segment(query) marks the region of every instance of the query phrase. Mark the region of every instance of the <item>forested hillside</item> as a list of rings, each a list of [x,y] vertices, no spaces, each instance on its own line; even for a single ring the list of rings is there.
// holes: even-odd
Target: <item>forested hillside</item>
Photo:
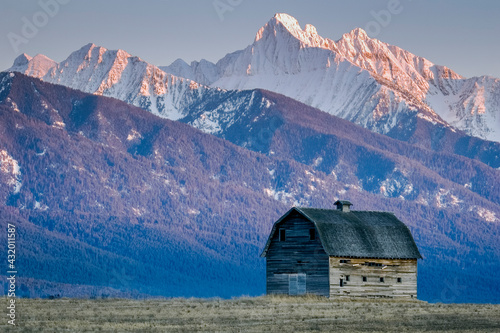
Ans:
[[[238,92],[244,97],[265,100],[248,110],[218,138],[181,123],[167,120],[114,99],[92,95],[47,83],[16,73],[1,73],[0,79],[0,204],[2,229],[10,221],[18,226],[19,271],[21,276],[20,292],[30,296],[48,296],[58,289],[62,296],[88,295],[101,296],[117,295],[214,296],[258,295],[264,293],[264,260],[259,256],[273,222],[293,205],[331,207],[336,199],[349,199],[357,210],[391,210],[411,228],[423,256],[419,273],[419,295],[426,300],[457,301],[498,301],[500,293],[497,288],[500,253],[497,245],[500,213],[498,188],[494,186],[499,172],[480,162],[453,154],[439,153],[373,133],[327,114],[305,106],[282,96],[262,91]],[[449,296],[450,285],[455,286],[452,300]],[[477,276],[481,276],[482,284],[476,285]]]

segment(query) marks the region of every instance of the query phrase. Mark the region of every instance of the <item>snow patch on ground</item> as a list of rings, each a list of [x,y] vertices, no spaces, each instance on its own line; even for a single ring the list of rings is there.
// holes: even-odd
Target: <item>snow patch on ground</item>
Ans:
[[[381,184],[380,189],[380,193],[386,197],[398,197],[404,200],[406,196],[412,193],[414,189],[413,184],[409,180],[405,178],[405,173],[408,172],[403,170],[401,173],[397,168],[395,168],[391,177],[384,180]]]
[[[20,111],[17,104],[9,98],[8,99],[7,97],[6,102],[10,103],[10,105],[11,109],[15,111],[16,112],[20,112]]]
[[[486,208],[473,206],[474,207],[469,208],[469,211],[476,210],[478,216],[488,222],[497,222],[500,220],[496,217],[496,213],[491,211],[487,209]]]
[[[292,204],[294,206],[299,206],[299,202],[294,199],[295,195],[292,193],[287,192],[283,190],[277,191],[273,189],[269,188],[264,188],[264,194],[276,200],[284,203],[288,205]]]
[[[435,125],[437,124],[437,123],[434,118],[431,117],[422,113],[418,113],[417,116],[418,117],[427,121]]]
[[[35,200],[34,207],[35,210],[45,211],[49,209],[50,208],[46,205],[39,202]]]
[[[0,171],[7,176],[7,185],[12,186],[13,188],[13,193],[15,194],[19,193],[22,185],[21,178],[22,175],[20,169],[18,161],[13,158],[6,150],[0,150]]]
[[[428,201],[424,198],[421,196],[420,195],[416,201],[416,203],[423,204],[421,205],[427,206],[429,205]]]
[[[66,125],[64,122],[60,121],[55,121],[52,125],[52,127],[60,129],[64,129]]]
[[[146,214],[146,210],[143,208],[137,207],[139,208],[133,207],[131,208],[133,209],[131,209],[134,215],[138,217],[142,216],[145,212]]]
[[[320,165],[322,163],[323,159],[322,157],[320,157],[316,158],[313,162],[313,166],[316,167]]]
[[[192,124],[192,126],[201,130],[206,133],[214,135],[219,133],[223,130],[222,129],[219,124],[219,121],[217,120],[216,111],[212,111],[214,112],[206,112],[199,117],[201,118],[196,119]]]
[[[142,138],[142,135],[134,129],[132,129],[128,135],[127,137],[127,141],[131,141],[133,140]]]
[[[444,208],[452,206],[459,206],[462,202],[463,204],[463,200],[460,200],[457,196],[453,195],[450,191],[443,188],[442,188],[436,193],[435,197],[436,207],[440,208]]]

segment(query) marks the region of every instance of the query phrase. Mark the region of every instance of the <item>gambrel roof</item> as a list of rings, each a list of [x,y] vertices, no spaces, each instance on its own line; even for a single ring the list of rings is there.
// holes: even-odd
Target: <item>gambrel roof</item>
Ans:
[[[347,212],[339,210],[294,207],[279,219],[274,225],[261,257],[265,257],[274,234],[281,224],[290,214],[297,212],[315,225],[324,250],[329,256],[342,257],[373,258],[402,259],[421,259],[422,257],[407,226],[396,217],[393,213],[368,211],[353,211]]]

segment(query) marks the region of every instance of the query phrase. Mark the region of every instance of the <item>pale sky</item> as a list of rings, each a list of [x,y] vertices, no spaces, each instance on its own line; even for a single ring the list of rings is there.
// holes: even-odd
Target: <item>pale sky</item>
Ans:
[[[321,36],[335,40],[356,27],[364,28],[370,36],[398,46],[438,64],[447,66],[465,77],[488,75],[500,78],[500,1],[486,0],[304,0],[147,0],[140,1],[123,0],[1,0],[0,5],[0,70],[8,68],[19,54],[26,53],[32,56],[41,53],[59,62],[65,59],[70,53],[91,42],[109,49],[122,49],[155,65],[167,65],[179,57],[189,62],[203,58],[215,62],[226,54],[243,48],[252,43],[257,31],[277,12],[287,13],[297,18],[302,27],[308,23],[315,26]]]

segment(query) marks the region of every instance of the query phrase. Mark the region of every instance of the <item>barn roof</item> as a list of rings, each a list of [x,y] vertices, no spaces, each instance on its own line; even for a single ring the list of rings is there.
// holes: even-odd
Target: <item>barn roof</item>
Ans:
[[[280,223],[288,216],[295,211],[313,223],[316,227],[320,240],[325,251],[329,256],[344,257],[375,258],[410,259],[422,259],[410,231],[405,224],[398,219],[393,213],[368,211],[354,211],[346,212],[339,210],[294,207],[279,219],[274,225],[262,255],[265,258],[273,236]]]

